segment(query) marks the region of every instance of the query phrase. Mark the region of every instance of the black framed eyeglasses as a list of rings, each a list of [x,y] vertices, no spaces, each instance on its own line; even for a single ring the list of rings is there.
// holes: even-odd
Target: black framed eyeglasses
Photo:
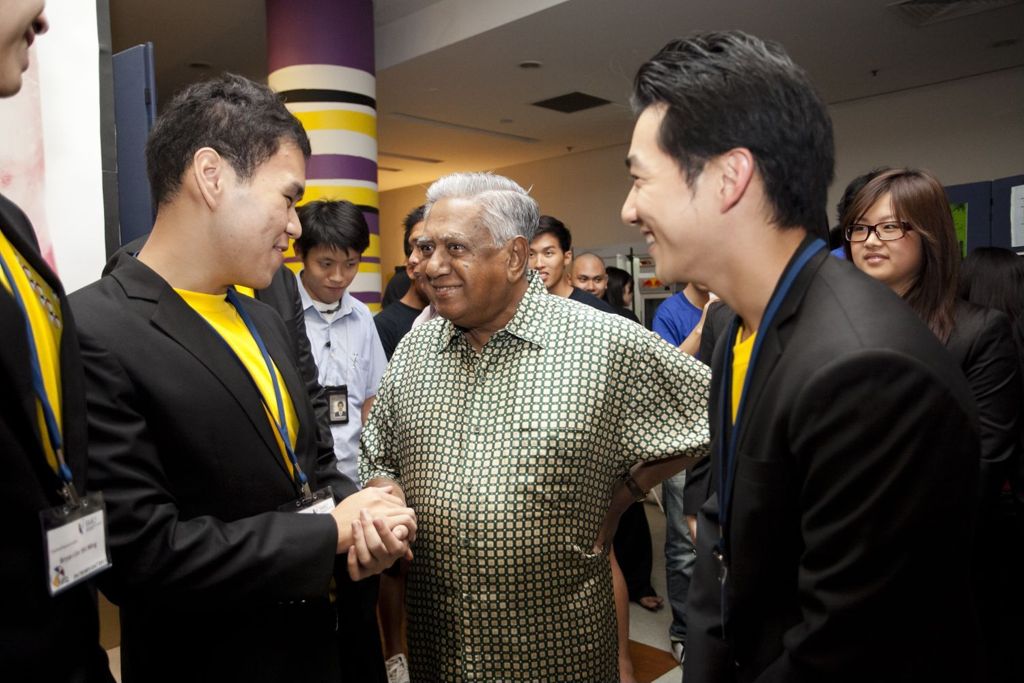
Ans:
[[[850,242],[865,242],[873,231],[880,241],[893,241],[903,238],[908,230],[912,229],[911,225],[904,221],[888,221],[873,225],[852,224],[846,227],[844,232],[846,240]]]

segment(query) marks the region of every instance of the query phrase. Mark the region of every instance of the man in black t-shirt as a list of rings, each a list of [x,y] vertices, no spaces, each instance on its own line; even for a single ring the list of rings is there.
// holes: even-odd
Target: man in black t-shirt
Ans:
[[[400,299],[390,304],[374,317],[374,321],[386,355],[389,361],[402,337],[411,329],[413,323],[429,302],[415,276],[414,270],[421,260],[414,242],[423,234],[423,224],[424,206],[421,205],[410,212],[404,220],[404,250],[407,258],[405,272],[412,284]]]

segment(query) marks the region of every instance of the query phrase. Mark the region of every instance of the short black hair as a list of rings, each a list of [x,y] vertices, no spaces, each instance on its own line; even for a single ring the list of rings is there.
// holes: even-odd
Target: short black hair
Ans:
[[[409,212],[404,219],[404,230],[403,247],[406,258],[412,255],[412,248],[408,241],[415,225],[424,220],[425,205],[420,205]]]
[[[774,224],[780,227],[799,226],[817,233],[827,201],[827,191],[834,174],[834,148],[832,124],[824,104],[819,98],[804,71],[793,63],[780,45],[738,31],[694,33],[689,38],[672,40],[639,69],[634,82],[633,107],[638,115],[650,106],[665,105],[666,112],[659,131],[658,147],[675,160],[691,187],[709,159],[738,147],[750,149],[762,177]]]
[[[563,252],[567,252],[571,250],[572,246],[572,237],[571,233],[562,221],[551,216],[545,215],[540,215],[538,222],[538,227],[531,239],[531,243],[543,235],[548,234],[555,236]]]
[[[241,179],[249,180],[258,166],[276,154],[283,140],[296,144],[307,160],[311,153],[309,140],[300,122],[287,109],[277,94],[267,87],[240,76],[228,73],[213,79],[191,85],[176,95],[158,117],[146,144],[147,170],[154,202],[158,207],[170,200],[180,187],[182,176],[190,164],[196,151],[204,147],[212,148],[228,161]]]
[[[296,241],[296,247],[304,254],[308,254],[313,248],[322,245],[342,251],[352,249],[361,254],[368,248],[370,239],[369,227],[360,209],[350,202],[343,200],[321,200],[307,203],[297,209],[302,229],[302,233]]]

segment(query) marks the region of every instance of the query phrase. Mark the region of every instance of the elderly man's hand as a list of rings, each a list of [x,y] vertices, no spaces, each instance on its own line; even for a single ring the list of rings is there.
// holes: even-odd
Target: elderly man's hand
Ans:
[[[402,499],[392,494],[390,486],[379,487],[371,486],[347,497],[338,504],[331,513],[336,522],[338,530],[338,541],[337,550],[339,554],[347,551],[354,544],[353,523],[360,521],[360,514],[364,509],[374,519],[381,521],[393,534],[398,526],[405,529],[402,541],[414,542],[417,527],[415,512],[404,504]]]
[[[355,581],[377,574],[387,569],[403,556],[411,561],[412,553],[408,543],[409,531],[404,525],[398,525],[391,529],[383,519],[374,519],[365,509],[360,512],[360,519],[352,523],[353,544],[348,550],[348,570],[350,578]]]

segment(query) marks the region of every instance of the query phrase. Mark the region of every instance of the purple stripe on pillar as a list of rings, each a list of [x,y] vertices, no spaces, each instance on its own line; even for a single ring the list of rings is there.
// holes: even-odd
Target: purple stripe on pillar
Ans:
[[[266,0],[267,46],[269,73],[288,66],[304,64],[318,64],[341,65],[374,73],[374,29],[372,0],[305,0],[298,2],[291,0]]]
[[[341,154],[313,154],[307,164],[307,177],[318,179],[356,179],[377,183],[377,165],[375,161],[361,157]]]
[[[382,299],[382,295],[378,292],[350,292],[353,297],[365,304],[380,303]]]
[[[381,263],[381,259],[377,257],[367,256],[362,256],[361,259],[363,262],[379,264]]]

